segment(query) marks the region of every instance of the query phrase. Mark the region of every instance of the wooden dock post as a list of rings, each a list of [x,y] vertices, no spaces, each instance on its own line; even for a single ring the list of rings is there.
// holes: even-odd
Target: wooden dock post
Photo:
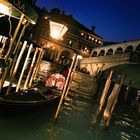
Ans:
[[[10,93],[11,87],[15,78],[19,64],[23,55],[24,52],[27,45],[27,41],[24,41],[23,46],[20,53],[17,61],[14,69],[10,80],[10,83],[7,90],[6,95],[8,95]]]
[[[55,114],[55,122],[57,118],[62,104],[63,102],[63,100],[65,96],[65,92],[68,85],[69,80],[71,72],[73,68],[75,61],[77,57],[76,53],[75,55],[74,53],[74,57],[71,65],[69,71],[66,81],[65,86],[64,84],[63,92],[62,92],[60,100]]]
[[[100,100],[99,109],[99,111],[101,111],[103,106],[106,99],[107,94],[111,83],[111,79],[112,77],[113,71],[111,71],[109,76],[106,82],[103,92],[102,96]]]
[[[106,99],[107,94],[111,83],[111,79],[112,77],[113,71],[111,71],[109,76],[107,80],[106,79],[106,83],[104,87],[102,95],[100,100],[99,107],[97,109],[95,116],[93,116],[92,124],[95,124],[98,116],[101,111],[103,106]],[[96,81],[95,79],[94,84]]]
[[[43,48],[39,49],[40,50],[38,58],[36,63],[35,64],[31,77],[29,83],[29,87],[33,86],[32,85],[32,82],[34,78],[35,74],[37,70],[37,68],[39,64],[41,55],[43,50],[41,49]]]
[[[71,73],[69,83],[69,87],[68,85],[65,95],[64,99],[65,98],[66,98],[68,94],[70,87],[70,85],[73,79],[74,74],[78,61],[79,57],[78,59],[78,55],[75,63],[74,66],[74,67]]]
[[[33,44],[31,44],[28,51],[24,64],[22,69],[18,83],[16,89],[16,91],[17,93],[20,87],[21,82],[24,74],[27,63],[28,60],[33,46]]]
[[[37,64],[35,73],[33,77],[33,79],[34,81],[36,77],[39,69],[40,63],[43,57],[44,53],[44,49],[42,47],[42,52],[40,56]]]
[[[113,89],[108,99],[108,102],[103,114],[103,117],[105,121],[105,125],[108,126],[109,126],[110,121],[112,114],[113,111],[115,107],[117,102],[118,102],[118,96],[120,92],[120,90],[124,81],[124,73],[123,76],[122,76],[120,84],[116,83],[115,84]]]
[[[26,89],[28,84],[29,79],[33,70],[34,64],[36,59],[36,55],[37,55],[39,49],[37,48],[36,48],[32,61],[30,68],[30,69],[26,78],[23,89]]]

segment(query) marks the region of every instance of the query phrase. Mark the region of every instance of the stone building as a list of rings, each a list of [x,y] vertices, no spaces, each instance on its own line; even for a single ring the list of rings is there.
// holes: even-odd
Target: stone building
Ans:
[[[84,57],[89,57],[91,52],[93,48],[101,46],[103,41],[101,37],[93,32],[94,26],[93,26],[91,30],[86,27],[74,19],[72,15],[66,15],[65,12],[61,12],[59,9],[55,8],[50,11],[52,12],[49,12],[45,9],[41,9],[37,7],[36,6],[36,11],[38,11],[39,17],[36,25],[32,27],[30,31],[28,32],[31,40],[32,40],[37,44],[44,47],[45,49],[44,59],[63,64],[68,64],[71,60],[73,56],[74,52]],[[53,39],[50,35],[50,20],[56,22],[61,23],[67,26],[69,28],[68,29],[66,33],[61,39],[57,40]]]

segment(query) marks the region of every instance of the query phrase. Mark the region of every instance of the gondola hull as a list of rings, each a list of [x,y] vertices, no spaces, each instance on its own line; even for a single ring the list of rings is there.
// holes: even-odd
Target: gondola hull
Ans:
[[[40,109],[50,105],[52,104],[57,105],[58,101],[59,102],[60,97],[59,95],[51,94],[53,93],[49,94],[49,93],[45,95],[45,94],[38,93],[37,91],[32,92],[30,91],[25,91],[27,92],[20,91],[19,93],[13,92],[12,94],[8,95],[4,95],[0,96],[0,110],[13,111],[25,109],[35,109],[40,108]]]

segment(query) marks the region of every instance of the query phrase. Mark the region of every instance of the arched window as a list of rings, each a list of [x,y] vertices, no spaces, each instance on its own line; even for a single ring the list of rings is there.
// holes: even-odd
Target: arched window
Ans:
[[[65,65],[68,64],[71,58],[71,53],[69,51],[65,50],[61,53],[60,58],[60,63]]]
[[[116,49],[115,54],[122,54],[123,53],[123,49],[120,47]]]
[[[113,55],[113,49],[109,49],[106,54],[107,55]]]
[[[133,46],[129,46],[125,49],[125,53],[128,53],[133,52]]]
[[[98,56],[104,56],[105,54],[105,50],[101,50]]]
[[[97,56],[97,52],[95,50],[92,55],[92,57],[96,57]]]
[[[44,59],[49,60],[50,60],[54,61],[57,57],[58,53],[58,49],[53,46],[48,47],[50,48],[46,48],[44,56]]]

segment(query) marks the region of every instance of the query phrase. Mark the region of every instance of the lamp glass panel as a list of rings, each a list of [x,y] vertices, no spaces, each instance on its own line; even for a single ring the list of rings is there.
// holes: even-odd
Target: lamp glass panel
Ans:
[[[62,24],[56,22],[50,21],[50,36],[55,39],[61,39],[62,37],[68,29],[67,27]]]
[[[11,15],[10,9],[5,5],[1,3],[0,4],[0,13],[7,15]]]

